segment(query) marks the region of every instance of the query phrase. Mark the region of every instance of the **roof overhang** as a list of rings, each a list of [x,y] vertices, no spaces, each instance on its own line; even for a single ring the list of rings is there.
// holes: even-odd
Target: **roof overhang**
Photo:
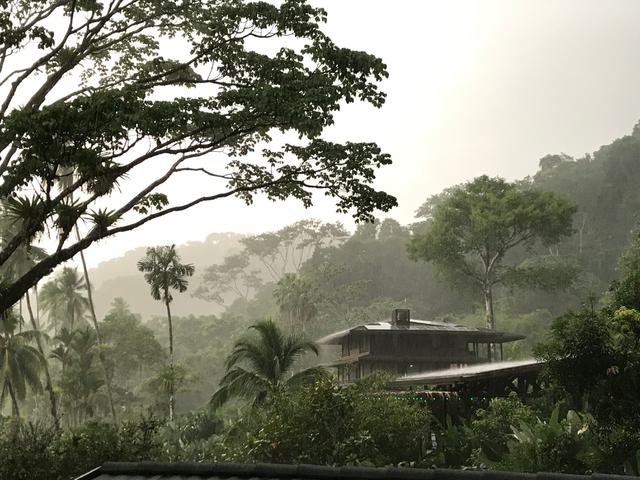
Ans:
[[[398,377],[390,383],[394,387],[451,385],[483,380],[494,378],[515,376],[530,373],[536,373],[540,371],[544,365],[544,362],[534,359],[526,360],[486,363],[465,367],[424,372]]]

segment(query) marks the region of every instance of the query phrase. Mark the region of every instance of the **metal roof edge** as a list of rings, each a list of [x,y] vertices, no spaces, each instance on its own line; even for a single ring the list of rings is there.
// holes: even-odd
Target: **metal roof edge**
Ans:
[[[92,480],[98,477],[102,472],[102,466],[99,466],[80,476],[75,478],[74,480]]]
[[[385,480],[553,480],[640,480],[640,477],[596,473],[589,475],[582,475],[547,472],[532,473],[497,471],[462,470],[450,469],[419,469],[407,467],[383,467],[379,468],[348,466],[338,467],[323,465],[293,464],[274,464],[262,463],[250,464],[216,463],[207,464],[199,463],[107,462],[101,466],[79,477],[75,480],[91,480],[102,474],[111,475],[154,475],[227,476],[242,478],[271,478],[292,479],[296,478],[320,480],[327,479],[366,480],[380,479]]]

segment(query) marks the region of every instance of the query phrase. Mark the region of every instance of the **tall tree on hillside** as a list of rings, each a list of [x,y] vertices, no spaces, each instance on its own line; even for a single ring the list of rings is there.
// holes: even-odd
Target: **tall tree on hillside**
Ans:
[[[180,257],[175,249],[175,245],[167,246],[151,247],[147,249],[145,257],[138,262],[138,269],[144,273],[144,277],[151,288],[151,294],[154,299],[165,302],[167,313],[169,333],[169,361],[170,370],[173,371],[175,363],[174,355],[173,332],[170,304],[173,299],[171,290],[176,290],[181,293],[187,290],[188,284],[187,278],[192,276],[195,270],[193,265],[180,263]],[[169,387],[169,419],[173,421],[175,406],[175,393],[173,383]]]
[[[86,284],[83,278],[79,274],[77,268],[73,267],[64,267],[55,277],[44,285],[41,291],[40,296],[43,311],[48,313],[50,322],[54,323],[54,330],[57,330],[58,321],[62,321],[63,325],[72,330],[83,320],[88,308],[88,300],[86,294]],[[63,315],[62,319],[57,316]]]
[[[205,269],[201,285],[195,292],[195,296],[223,304],[226,296],[232,295],[247,301],[264,283],[265,278],[278,283],[288,273],[297,274],[303,265],[313,254],[316,250],[343,242],[349,236],[340,223],[324,223],[315,219],[305,219],[286,226],[276,231],[245,237],[241,241],[244,248],[239,253],[226,257],[223,263],[209,266]]]
[[[386,100],[378,85],[387,75],[386,65],[376,56],[338,46],[321,30],[327,12],[302,0],[285,0],[278,3],[207,0],[179,2],[100,0],[84,1],[43,0],[35,2],[0,2],[0,18],[4,34],[0,46],[0,81],[4,86],[0,95],[0,196],[21,219],[17,233],[0,251],[0,266],[19,248],[47,229],[57,234],[57,248],[7,287],[0,299],[0,312],[10,308],[45,275],[92,244],[109,236],[134,229],[162,216],[208,202],[234,196],[250,203],[259,192],[274,200],[295,198],[310,207],[314,192],[320,191],[336,199],[339,212],[353,211],[357,219],[367,219],[375,209],[388,210],[397,203],[394,198],[372,187],[377,169],[392,162],[375,143],[334,143],[321,139],[324,129],[334,123],[334,116],[343,104],[361,100],[379,108]],[[188,180],[191,197],[183,202],[166,195],[161,189],[175,176]],[[144,179],[144,164],[155,165],[162,158],[171,160],[155,178]],[[121,201],[109,197],[111,211],[99,209],[120,181],[123,185]],[[177,38],[187,44],[167,57],[162,45]],[[87,219],[89,226],[78,241],[72,234],[79,217]],[[76,172],[72,184],[60,190],[55,184],[69,171]],[[271,141],[274,131],[292,134],[293,143]],[[206,186],[199,190],[189,178],[207,178]],[[210,156],[214,151],[230,155],[222,162]]]
[[[226,372],[220,383],[220,388],[211,396],[210,405],[215,409],[233,397],[239,397],[251,400],[256,403],[263,402],[279,390],[293,387],[310,381],[325,371],[320,367],[313,367],[294,374],[292,370],[297,360],[306,353],[318,354],[318,346],[313,342],[297,335],[285,335],[273,321],[263,321],[249,327],[257,332],[257,336],[246,337],[236,342],[232,351],[226,361]]]
[[[36,392],[42,392],[42,385],[39,378],[46,360],[36,347],[31,345],[41,333],[34,330],[24,330],[16,333],[20,320],[14,312],[7,311],[0,315],[0,407],[7,395],[11,398],[13,415],[20,417],[19,402],[24,400],[26,396],[27,386]]]
[[[484,297],[486,324],[487,328],[495,329],[493,288],[500,283],[525,284],[548,288],[565,287],[571,280],[575,272],[570,265],[558,258],[543,258],[538,261],[530,260],[520,265],[509,265],[506,256],[516,246],[532,247],[538,242],[546,246],[557,243],[561,238],[572,234],[572,219],[577,207],[560,195],[523,188],[499,178],[481,176],[458,188],[452,189],[444,199],[438,197],[438,203],[431,211],[425,232],[414,235],[409,245],[409,252],[412,259],[434,262],[450,280],[469,282],[481,291]]]

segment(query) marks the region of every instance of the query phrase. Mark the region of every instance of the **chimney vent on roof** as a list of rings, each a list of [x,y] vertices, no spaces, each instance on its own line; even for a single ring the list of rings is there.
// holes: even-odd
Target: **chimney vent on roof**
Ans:
[[[410,326],[410,309],[393,309],[392,312],[392,324],[400,326]]]

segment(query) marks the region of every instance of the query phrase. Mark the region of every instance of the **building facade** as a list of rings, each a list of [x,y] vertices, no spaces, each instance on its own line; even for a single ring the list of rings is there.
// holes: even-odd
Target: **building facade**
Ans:
[[[375,370],[383,370],[395,375],[409,375],[421,372],[461,367],[502,360],[502,343],[523,339],[522,335],[488,329],[458,325],[453,323],[418,320],[411,319],[409,310],[397,309],[392,312],[391,320],[358,326],[331,334],[319,340],[320,344],[340,346],[340,357],[329,365],[337,369],[340,383],[349,383],[365,377]]]

